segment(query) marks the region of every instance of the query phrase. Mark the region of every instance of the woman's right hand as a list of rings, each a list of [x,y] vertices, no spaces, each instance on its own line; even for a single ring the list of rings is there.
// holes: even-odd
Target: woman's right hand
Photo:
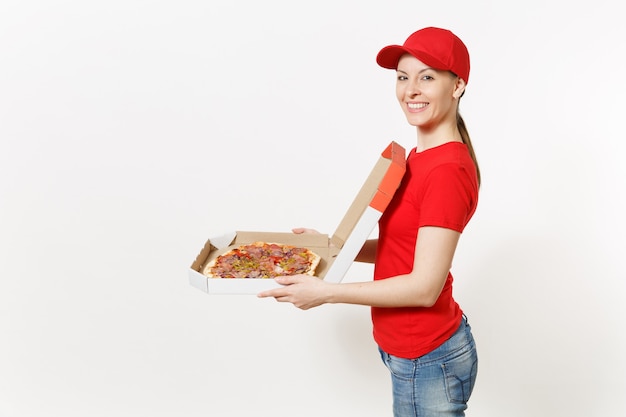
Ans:
[[[315,229],[305,228],[299,227],[301,228],[294,228],[293,227],[292,232],[296,234],[321,234],[320,232]],[[330,237],[329,240],[329,247],[333,247],[334,249],[335,245],[330,241]]]
[[[314,229],[299,227],[301,228],[293,228],[292,231],[293,233],[298,234],[320,234],[320,232]]]
[[[375,263],[375,256],[377,248],[378,239],[370,239],[365,242],[363,246],[357,255],[355,261],[359,262],[368,263]],[[314,229],[299,227],[301,228],[293,228],[292,232],[296,234],[320,234],[320,232]],[[329,247],[335,247],[335,245],[331,242],[329,237]]]

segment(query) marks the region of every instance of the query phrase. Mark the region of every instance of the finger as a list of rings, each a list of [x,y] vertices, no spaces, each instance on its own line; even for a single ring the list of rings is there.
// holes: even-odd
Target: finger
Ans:
[[[319,232],[315,229],[313,229],[300,227],[298,228],[294,228],[293,227],[292,232],[296,234],[301,234],[305,233],[310,234],[319,234]]]
[[[279,297],[285,297],[290,295],[290,291],[287,290],[287,287],[292,284],[298,283],[302,281],[302,276],[295,275],[293,276],[279,276],[274,278],[275,281],[282,286],[280,287],[264,291],[257,294],[257,296],[261,298],[270,297],[278,298]]]
[[[262,298],[272,297],[277,298],[284,297],[288,294],[280,288],[276,288],[278,289],[266,290],[268,291],[263,291],[257,294],[257,297]]]
[[[292,275],[290,276],[279,276],[274,278],[276,282],[284,286],[292,285],[293,284],[302,283],[304,279],[308,276],[296,275]]]

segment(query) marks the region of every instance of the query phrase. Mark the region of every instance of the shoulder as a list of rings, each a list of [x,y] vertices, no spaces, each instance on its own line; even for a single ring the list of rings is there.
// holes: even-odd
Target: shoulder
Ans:
[[[418,152],[416,152],[414,148],[409,155],[408,160],[409,164],[432,167],[440,164],[451,163],[464,164],[468,162],[472,163],[472,160],[466,144],[459,142],[449,142],[441,145]]]
[[[430,163],[424,179],[425,185],[427,189],[433,187],[438,189],[438,193],[448,194],[453,193],[461,193],[465,194],[473,200],[477,197],[479,187],[476,167],[465,144],[455,142],[450,146],[446,146],[440,150]]]
[[[420,165],[427,173],[428,177],[434,176],[439,177],[443,176],[456,177],[473,177],[476,173],[476,168],[466,145],[460,142],[450,142],[434,148],[429,149],[421,153],[416,154],[415,163]]]

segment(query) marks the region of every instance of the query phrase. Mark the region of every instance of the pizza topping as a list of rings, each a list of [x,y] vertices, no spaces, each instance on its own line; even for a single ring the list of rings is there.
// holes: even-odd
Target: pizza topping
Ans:
[[[301,274],[308,274],[312,275],[319,261],[320,257],[306,248],[284,245],[273,243],[256,242],[232,249],[216,258],[206,267],[205,272],[209,277],[230,278],[272,278],[277,276]]]

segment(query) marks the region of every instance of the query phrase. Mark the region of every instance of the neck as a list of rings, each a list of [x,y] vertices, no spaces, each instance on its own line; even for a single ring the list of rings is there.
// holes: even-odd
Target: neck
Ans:
[[[417,153],[446,143],[451,142],[462,142],[462,138],[458,129],[455,124],[453,127],[449,126],[441,126],[436,129],[431,130],[420,128],[417,129]]]

